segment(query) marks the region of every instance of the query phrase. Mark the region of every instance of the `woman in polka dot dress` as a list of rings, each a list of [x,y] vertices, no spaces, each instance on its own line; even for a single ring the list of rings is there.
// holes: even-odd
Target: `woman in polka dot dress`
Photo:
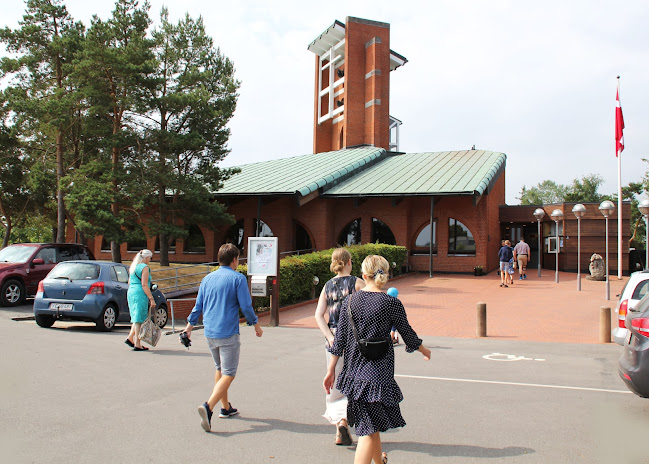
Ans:
[[[333,345],[330,350],[332,356],[323,385],[328,393],[335,386],[348,397],[347,416],[349,424],[355,427],[356,435],[359,437],[354,464],[387,463],[387,455],[382,453],[380,433],[406,424],[401,414],[399,404],[404,397],[394,378],[394,351],[391,344],[384,358],[374,361],[368,360],[360,353],[351,327],[347,310],[349,305],[360,338],[388,337],[393,326],[398,330],[406,346],[406,352],[420,351],[427,361],[430,357],[430,350],[422,345],[422,341],[409,325],[404,307],[399,300],[382,292],[381,288],[388,282],[389,263],[382,256],[370,255],[362,262],[362,272],[366,287],[349,296],[342,306]],[[335,369],[338,358],[344,354],[342,371],[336,380]]]

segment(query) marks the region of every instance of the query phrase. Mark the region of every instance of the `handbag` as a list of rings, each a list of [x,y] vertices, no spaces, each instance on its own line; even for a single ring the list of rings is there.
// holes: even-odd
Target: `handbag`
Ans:
[[[383,337],[376,337],[360,339],[352,316],[351,309],[352,296],[351,295],[347,310],[353,332],[360,352],[366,359],[372,361],[382,359],[387,353],[390,346],[392,346],[391,338],[389,336]]]
[[[159,341],[161,337],[161,329],[154,322],[151,317],[151,313],[150,308],[148,315],[145,321],[141,325],[139,336],[140,340],[154,347],[156,346]]]

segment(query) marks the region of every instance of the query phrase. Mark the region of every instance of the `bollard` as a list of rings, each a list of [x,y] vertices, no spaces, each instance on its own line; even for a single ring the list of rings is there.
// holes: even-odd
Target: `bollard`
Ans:
[[[477,303],[477,326],[476,337],[487,337],[487,319],[486,321],[487,312],[486,311],[487,307],[486,303],[479,302],[481,303]]]
[[[599,339],[600,343],[611,343],[611,308],[603,306],[600,309],[600,334]]]

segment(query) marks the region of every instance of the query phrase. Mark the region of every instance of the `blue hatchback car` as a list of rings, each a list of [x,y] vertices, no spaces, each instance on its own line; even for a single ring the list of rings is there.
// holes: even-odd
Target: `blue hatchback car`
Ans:
[[[130,318],[127,300],[128,280],[128,266],[118,263],[94,261],[66,261],[55,266],[39,284],[34,302],[34,313],[37,324],[42,327],[51,327],[56,320],[74,320],[94,322],[100,331],[111,331],[117,321],[129,322]],[[155,285],[152,292],[156,303],[154,318],[157,325],[162,328],[166,325],[168,319],[167,302],[162,292]]]

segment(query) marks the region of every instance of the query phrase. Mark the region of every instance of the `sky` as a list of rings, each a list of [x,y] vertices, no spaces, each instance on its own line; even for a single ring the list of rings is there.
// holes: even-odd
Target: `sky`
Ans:
[[[649,158],[649,73],[649,3],[644,0],[533,1],[463,0],[307,2],[299,0],[209,2],[194,0],[151,0],[151,17],[156,21],[162,6],[168,6],[171,19],[202,16],[208,32],[223,54],[233,60],[241,86],[237,109],[231,123],[230,152],[223,167],[313,153],[313,105],[315,57],[306,47],[336,20],[343,22],[350,16],[390,23],[391,49],[409,59],[407,64],[391,73],[390,114],[404,122],[400,129],[400,151],[413,152],[482,149],[506,153],[506,203],[518,204],[522,185],[528,188],[548,179],[565,185],[587,174],[598,174],[605,179],[599,193],[614,194],[617,190],[617,161],[615,155],[614,122],[617,75],[620,79],[620,97],[625,123],[625,149],[622,155],[622,185],[642,180],[649,166],[642,158]],[[88,25],[94,13],[104,20],[111,15],[113,1],[68,0],[64,2],[73,17]],[[0,26],[16,27],[26,8],[22,0],[2,0]]]

